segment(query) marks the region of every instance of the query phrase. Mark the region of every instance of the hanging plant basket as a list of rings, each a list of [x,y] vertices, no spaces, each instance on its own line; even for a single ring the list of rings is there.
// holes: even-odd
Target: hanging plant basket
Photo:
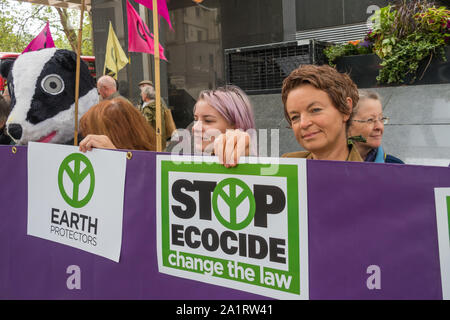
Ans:
[[[345,56],[336,60],[336,67],[339,72],[345,73],[349,74],[353,81],[361,88],[368,88],[377,86],[377,82],[376,78],[378,74],[381,67],[380,65],[381,59],[375,54],[367,54],[363,55]]]
[[[376,79],[381,68],[380,64],[381,60],[376,54],[368,54],[364,55],[346,56],[336,59],[336,67],[338,71],[348,73],[359,88],[367,88],[383,86],[389,86],[385,84],[379,84]],[[403,79],[402,85],[444,84],[445,83],[450,83],[450,46],[445,46],[445,53],[446,61],[436,56],[422,60],[417,71],[417,76],[415,81],[411,81],[413,77],[408,75]],[[392,84],[396,86],[400,84]]]

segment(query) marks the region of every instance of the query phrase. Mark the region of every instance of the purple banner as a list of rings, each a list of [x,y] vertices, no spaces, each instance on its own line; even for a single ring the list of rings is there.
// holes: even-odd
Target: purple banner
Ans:
[[[450,187],[450,168],[319,161],[307,161],[308,193],[309,255],[309,277],[310,299],[442,299],[434,188],[439,187]],[[238,299],[255,299],[266,298],[245,292],[158,273],[156,237],[156,153],[134,151],[132,159],[127,161],[125,188],[122,249],[119,263],[67,246],[27,235],[27,147],[17,147],[17,152],[13,154],[11,146],[0,146],[0,174],[2,181],[0,196],[0,299]],[[370,289],[367,284],[369,265],[380,269],[380,288]],[[70,266],[80,267],[80,289],[70,289],[67,283],[71,275]]]

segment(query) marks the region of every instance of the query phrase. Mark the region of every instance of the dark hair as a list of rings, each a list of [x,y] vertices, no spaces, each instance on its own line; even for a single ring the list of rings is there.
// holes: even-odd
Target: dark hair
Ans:
[[[290,120],[286,108],[286,104],[289,93],[294,89],[303,85],[308,84],[320,90],[325,91],[338,111],[346,115],[351,115],[351,109],[348,105],[346,99],[351,98],[353,107],[357,105],[359,97],[357,87],[355,84],[347,74],[340,73],[335,69],[327,65],[318,66],[316,65],[303,65],[291,72],[291,74],[283,81],[282,90],[282,99],[284,106],[284,111],[285,117],[290,124]],[[346,121],[348,125],[351,121]]]
[[[7,117],[8,118],[10,111],[10,106],[6,100],[1,94],[0,97],[0,123],[6,121]]]
[[[143,150],[152,151],[156,151],[156,135],[154,130],[149,124],[143,115],[129,102],[122,98],[116,98],[109,100],[105,100],[90,108],[83,116],[80,120],[80,130],[83,136],[87,136],[89,134],[104,135],[108,136],[114,145],[120,149]]]

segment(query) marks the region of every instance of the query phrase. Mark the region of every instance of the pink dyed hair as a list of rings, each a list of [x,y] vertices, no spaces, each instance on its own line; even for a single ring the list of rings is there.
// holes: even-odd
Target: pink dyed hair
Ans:
[[[235,125],[236,129],[240,129],[244,131],[255,128],[253,109],[250,101],[247,95],[237,86],[228,85],[224,87],[220,87],[214,90],[205,90],[200,92],[198,100],[203,100],[218,111],[231,125]],[[194,111],[195,113],[195,106]]]

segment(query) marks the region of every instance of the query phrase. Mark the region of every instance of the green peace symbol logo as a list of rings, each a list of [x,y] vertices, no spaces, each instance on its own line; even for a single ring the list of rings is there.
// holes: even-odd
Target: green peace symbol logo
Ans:
[[[447,196],[446,198],[447,204],[447,208],[448,216],[450,219],[450,196]],[[450,226],[450,222],[449,220],[449,224]]]
[[[73,153],[66,157],[62,162],[59,168],[58,175],[58,186],[63,199],[71,206],[75,208],[80,208],[86,205],[90,200],[93,194],[95,185],[95,178],[93,166],[87,157],[78,153]],[[90,177],[90,184],[89,189],[86,195],[83,199],[79,199],[79,191],[80,185],[88,176]],[[68,195],[64,187],[63,178],[64,173],[66,172],[73,186],[72,193],[72,198]],[[68,165],[73,161],[74,163],[74,170]],[[80,172],[82,162],[85,166],[84,170]]]
[[[213,210],[216,217],[222,225],[232,230],[240,230],[248,226],[253,219],[254,218],[256,205],[254,196],[251,190],[246,183],[238,179],[232,178],[227,178],[218,183],[213,192],[212,201]],[[248,198],[249,202],[249,210],[246,214],[246,218],[241,222],[237,224],[237,209],[242,202]],[[219,195],[229,207],[230,213],[229,221],[222,216],[218,206],[218,199]],[[227,185],[229,188],[229,195],[223,190]],[[237,196],[237,186],[242,189],[241,193]]]

